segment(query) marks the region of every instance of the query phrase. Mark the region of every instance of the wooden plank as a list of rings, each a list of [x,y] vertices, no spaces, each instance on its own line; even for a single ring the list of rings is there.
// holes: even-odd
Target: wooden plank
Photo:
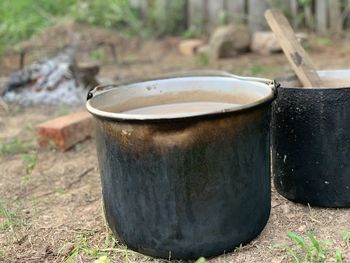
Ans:
[[[142,17],[143,18],[145,18],[147,15],[147,9],[148,5],[147,1],[143,0],[128,0],[130,1],[130,5],[136,9],[139,10]]]
[[[168,0],[153,0],[154,2],[155,13],[159,16],[163,16],[164,14],[164,18],[166,16],[165,13],[170,10],[168,10],[169,4]]]
[[[224,8],[227,12],[228,20],[230,23],[243,23],[245,20],[246,15],[245,12],[245,0],[233,0],[235,1],[229,0],[225,0],[224,4]]]
[[[310,58],[304,49],[300,44],[297,39],[293,30],[288,21],[281,11],[272,9],[266,11],[265,15],[267,22],[271,28],[275,35],[277,40],[281,46],[288,60],[296,74],[300,80],[304,87],[322,87],[321,81]]]
[[[344,28],[348,29],[350,26],[350,0],[347,0],[345,3],[344,11],[343,14],[344,14],[343,16]]]
[[[327,0],[316,0],[316,27],[318,32],[322,34],[327,34],[327,31],[328,13],[327,6],[328,8],[327,1]]]
[[[248,0],[248,17],[250,29],[253,31],[258,31],[265,30],[266,28],[266,22],[263,15],[265,11],[269,6],[267,0]]]
[[[201,33],[203,31],[204,23],[204,8],[203,1],[201,0],[188,0],[188,21],[189,27],[193,30],[198,31]]]
[[[289,12],[290,12],[292,4],[290,0],[285,0],[283,1],[270,1],[270,7],[275,9],[279,9],[283,11],[284,13]]]
[[[311,6],[311,2],[309,4],[305,5],[304,6],[304,14],[306,27],[309,29],[314,29],[314,17],[312,13]]]
[[[143,0],[129,0],[130,6],[131,6],[138,9],[141,7]]]
[[[340,0],[328,0],[329,10],[329,17],[330,29],[331,33],[336,34],[340,34],[342,30],[341,8],[341,5]]]
[[[298,11],[299,5],[298,0],[290,0],[290,5],[291,7],[290,12],[291,10],[292,24],[294,29],[297,29],[298,27]]]
[[[212,29],[216,27],[221,24],[224,24],[225,15],[224,10],[224,0],[217,0],[213,1],[208,1],[208,5],[209,23],[209,27]]]

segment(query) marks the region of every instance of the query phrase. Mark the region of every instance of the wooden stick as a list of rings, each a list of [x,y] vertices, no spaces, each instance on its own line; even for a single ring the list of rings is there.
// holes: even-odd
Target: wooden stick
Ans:
[[[280,10],[269,9],[265,13],[265,17],[271,29],[274,33],[288,60],[300,81],[304,87],[319,87],[323,86],[321,80],[316,71],[316,69],[310,58],[304,49],[298,41],[292,28],[286,18]]]

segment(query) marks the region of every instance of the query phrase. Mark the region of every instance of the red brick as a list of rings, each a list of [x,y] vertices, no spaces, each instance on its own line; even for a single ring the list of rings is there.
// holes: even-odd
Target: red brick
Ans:
[[[93,117],[87,112],[77,112],[79,113],[74,113],[51,120],[37,125],[36,130],[38,138],[39,144],[42,147],[47,147],[52,145],[62,150],[66,150],[78,143],[84,140],[93,136],[94,129],[93,126]]]

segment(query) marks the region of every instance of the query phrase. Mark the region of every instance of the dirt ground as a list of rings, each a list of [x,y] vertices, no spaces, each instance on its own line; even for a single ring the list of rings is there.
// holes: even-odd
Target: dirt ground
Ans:
[[[118,241],[114,239],[105,223],[102,210],[101,191],[94,139],[86,141],[65,152],[38,149],[35,139],[35,125],[59,115],[78,110],[79,108],[66,107],[40,106],[23,107],[16,105],[9,105],[8,111],[0,110],[0,184],[0,262],[92,262],[103,255],[107,255],[112,262],[163,262],[128,250]],[[206,260],[213,263],[244,262],[288,262],[294,260],[290,253],[293,248],[297,254],[303,253],[287,235],[287,231],[292,231],[305,238],[308,233],[313,233],[328,249],[326,262],[337,262],[336,249],[341,249],[343,262],[350,262],[350,209],[324,209],[292,203],[281,196],[272,188],[272,209],[269,221],[260,236],[247,245],[225,255]],[[219,69],[243,75],[256,75],[271,77],[284,75],[291,71],[283,54],[264,56],[250,53],[208,64],[205,58],[180,56],[176,50],[176,38],[161,41],[134,41],[134,47],[124,45],[125,50],[118,50],[122,55],[117,62],[108,61],[108,53],[101,61],[102,66],[100,75],[102,79],[119,79],[145,77],[160,73],[206,68]],[[350,43],[345,39],[325,44],[317,38],[310,46],[309,52],[319,68],[345,68],[349,66]],[[4,57],[2,75],[3,76],[16,66],[16,58]],[[92,57],[82,53],[81,58]]]

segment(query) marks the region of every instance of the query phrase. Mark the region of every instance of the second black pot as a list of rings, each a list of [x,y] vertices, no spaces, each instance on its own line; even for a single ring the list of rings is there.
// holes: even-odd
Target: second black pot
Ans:
[[[323,207],[350,207],[350,88],[301,88],[279,87],[277,91],[277,99],[273,102],[272,113],[272,163],[275,187],[280,194],[293,201]]]

